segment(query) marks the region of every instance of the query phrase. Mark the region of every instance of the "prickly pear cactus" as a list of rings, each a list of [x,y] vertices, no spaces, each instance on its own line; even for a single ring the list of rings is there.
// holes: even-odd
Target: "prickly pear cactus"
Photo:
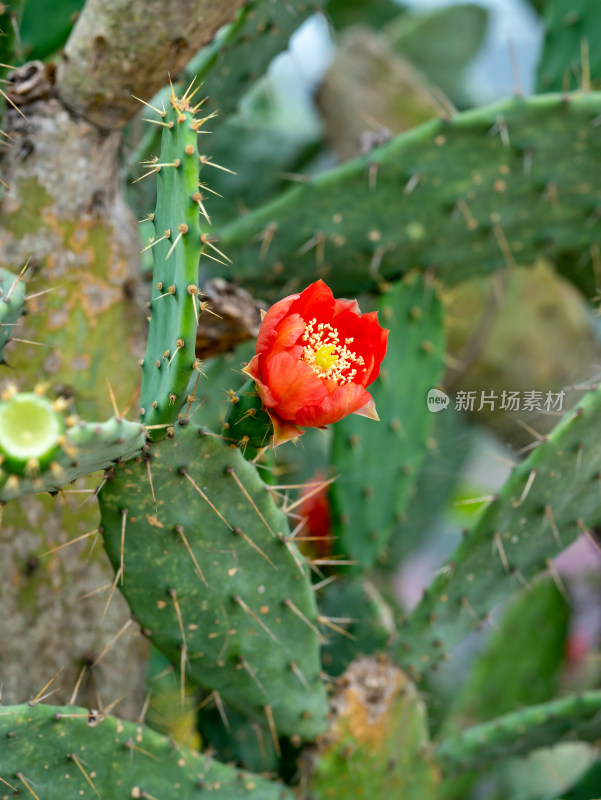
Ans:
[[[457,510],[474,484],[491,482],[489,465],[470,472],[466,415],[431,403],[454,404],[452,381],[472,369],[502,302],[505,270],[546,258],[588,297],[596,296],[600,262],[599,179],[601,95],[594,91],[599,65],[592,43],[600,19],[593,3],[550,0],[544,11],[548,31],[538,72],[541,90],[567,90],[566,75],[580,92],[511,98],[475,108],[461,76],[468,54],[448,36],[437,49],[444,20],[477,20],[474,42],[483,35],[484,13],[468,5],[422,16],[394,2],[156,0],[60,2],[46,31],[39,0],[22,0],[0,9],[2,63],[20,67],[6,83],[0,234],[0,510],[0,590],[7,612],[0,621],[0,686],[7,680],[10,705],[0,707],[0,798],[164,797],[324,800],[341,797],[467,800],[501,794],[518,758],[574,738],[584,760],[568,781],[528,800],[583,796],[598,776],[601,697],[595,656],[599,637],[586,612],[598,606],[598,582],[585,579],[578,549],[556,561],[569,544],[596,546],[601,518],[601,388],[561,363],[567,381],[580,388],[575,404],[541,435],[526,421],[536,445],[511,454],[511,473],[478,499],[479,512]],[[275,74],[308,34],[335,37],[352,21],[411,61],[408,70],[423,87],[438,74],[466,110],[457,112],[431,88],[441,116],[402,134],[383,130],[356,101],[344,98],[349,116],[373,129],[357,145],[358,159],[333,166],[316,107],[292,90],[295,79]],[[204,280],[226,276],[241,306],[218,321],[226,340],[243,318],[276,300],[254,342],[205,363],[199,323],[221,315]],[[461,353],[445,353],[445,328],[463,326],[480,308],[445,316],[445,287],[490,274],[495,300]],[[120,186],[118,154],[145,150],[127,195],[142,224],[135,234]],[[33,693],[23,679],[53,644],[52,672]],[[597,351],[592,315],[583,300],[578,327]],[[152,133],[141,139],[135,114],[139,97]],[[93,536],[83,556],[60,561],[66,549]],[[503,360],[512,379],[514,345],[508,333]],[[24,64],[23,43],[50,61]],[[135,657],[104,658],[128,640]],[[362,348],[349,356],[357,316]],[[453,553],[449,543],[458,524],[466,529]],[[569,323],[567,312],[553,323],[559,338]],[[153,272],[142,278],[137,250]],[[339,102],[331,85],[320,103]],[[512,312],[530,313],[524,297]]]
[[[279,784],[219,763],[208,757],[173,742],[141,724],[127,722],[73,705],[58,707],[40,704],[3,707],[0,722],[0,734],[4,740],[1,765],[3,790],[18,793],[22,792],[47,798],[73,799],[90,794],[99,797],[113,797],[120,793],[125,797],[140,798],[163,797],[177,793],[181,798],[207,797],[231,800],[238,798],[269,800],[290,800],[294,796]]]
[[[121,467],[100,492],[101,522],[107,551],[117,574],[115,579],[143,630],[180,671],[182,683],[187,677],[221,697],[226,704],[280,733],[310,739],[323,730],[325,722],[325,692],[320,676],[317,608],[305,566],[292,540],[284,514],[277,507],[255,469],[240,454],[203,429],[191,425],[177,426],[174,436],[152,449],[150,458]]]

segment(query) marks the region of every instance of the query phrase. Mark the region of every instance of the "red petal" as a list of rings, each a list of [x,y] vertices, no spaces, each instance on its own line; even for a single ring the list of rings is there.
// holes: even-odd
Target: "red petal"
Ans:
[[[335,300],[334,319],[338,315],[344,311],[349,311],[353,313],[358,316],[362,316],[360,310],[357,300],[337,299]]]
[[[273,305],[266,313],[262,321],[257,339],[256,353],[260,354],[268,349],[275,338],[277,334],[275,328],[286,315],[293,302],[301,296],[297,294],[293,294],[284,298]]]
[[[274,411],[283,419],[298,423],[297,415],[299,410],[306,406],[312,406],[321,402],[328,394],[327,388],[306,363],[284,351],[272,356],[264,356],[261,366],[261,376],[263,381],[277,400],[277,404],[273,406]]]
[[[283,350],[294,348],[295,344],[302,335],[306,327],[305,320],[295,313],[285,316],[275,331],[276,336],[269,348],[265,353],[266,356],[274,355]],[[296,347],[293,355],[299,358],[302,354],[303,349],[300,345],[297,351]]]
[[[321,279],[306,288],[294,302],[290,308],[290,313],[297,313],[307,322],[315,317],[319,321],[331,321],[333,314],[335,305],[335,301],[331,290]]]
[[[372,398],[369,394],[360,384],[348,383],[338,388],[321,402],[317,405],[305,407],[298,412],[295,419],[296,424],[307,427],[322,427],[338,421],[348,415],[366,406]]]

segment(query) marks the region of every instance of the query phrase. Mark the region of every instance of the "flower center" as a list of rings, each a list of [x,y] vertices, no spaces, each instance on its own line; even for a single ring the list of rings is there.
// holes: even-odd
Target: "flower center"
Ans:
[[[340,385],[351,382],[357,374],[357,368],[364,367],[365,360],[347,347],[354,341],[353,337],[346,338],[341,344],[339,331],[328,323],[318,323],[314,317],[308,323],[301,339],[303,346],[303,354],[302,358],[320,378],[336,381]]]

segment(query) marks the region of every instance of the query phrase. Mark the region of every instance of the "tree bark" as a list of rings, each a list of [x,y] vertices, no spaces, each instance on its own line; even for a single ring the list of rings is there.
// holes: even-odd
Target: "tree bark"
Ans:
[[[72,396],[78,414],[92,421],[113,414],[106,382],[110,379],[120,410],[129,405],[135,417],[140,377],[137,361],[144,351],[145,322],[143,304],[134,300],[146,290],[139,287],[139,240],[134,219],[125,202],[119,161],[122,127],[141,107],[131,94],[147,99],[222,25],[228,22],[242,0],[223,2],[180,0],[89,0],[69,40],[57,73],[37,61],[18,70],[8,90],[20,113],[9,107],[3,126],[10,139],[3,158],[3,181],[8,184],[0,208],[0,263],[17,271],[30,259],[26,281],[29,294],[52,290],[29,301],[13,336],[41,343],[42,347],[12,340],[4,353],[9,366],[0,365],[0,386],[14,380],[26,392],[42,381],[51,383],[51,392]],[[11,502],[4,510],[0,534],[0,679],[6,703],[18,703],[34,698],[52,676],[52,702],[68,702],[83,666],[87,666],[76,702],[94,708],[122,698],[117,712],[125,718],[137,718],[143,701],[147,646],[118,591],[104,613],[113,574],[100,545],[91,558],[86,540],[43,558],[42,553],[98,527],[98,511],[94,500],[81,506],[86,494],[65,494],[65,498],[41,496]],[[103,650],[122,629],[114,647],[103,656]],[[83,597],[104,585],[104,590],[87,598]]]

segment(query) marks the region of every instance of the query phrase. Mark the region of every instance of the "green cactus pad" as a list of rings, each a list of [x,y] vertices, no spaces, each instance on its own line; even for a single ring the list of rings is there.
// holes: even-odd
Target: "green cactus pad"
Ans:
[[[379,651],[386,651],[389,643],[396,633],[394,622],[394,613],[392,607],[387,603],[374,582],[362,576],[344,576],[320,590],[318,597],[320,613],[326,617],[338,620],[338,624],[346,631],[346,636],[330,631],[322,651],[322,664],[328,675],[338,677],[354,660],[362,655],[371,655]],[[342,623],[346,619],[350,622]]]
[[[155,510],[146,463],[132,463],[117,469],[115,479],[106,484],[99,495],[106,550],[116,571],[123,570],[118,584],[143,630],[176,667],[184,664],[186,676],[220,696],[226,705],[267,726],[271,715],[279,732],[311,739],[324,728],[326,707],[325,691],[320,678],[318,614],[307,570],[294,546],[284,540],[288,533],[287,519],[272,500],[255,467],[246,461],[238,450],[193,425],[177,426],[174,437],[153,447],[150,468],[157,506]]]
[[[601,18],[596,0],[546,0],[544,7],[544,20],[545,38],[537,70],[537,91],[541,92],[578,90],[593,85],[598,89],[601,81],[601,54],[596,44],[601,34]]]
[[[191,90],[191,95],[177,98],[172,94],[170,106],[158,121],[162,125],[161,154],[157,162],[148,162],[149,173],[157,172],[157,202],[153,220],[155,235],[148,245],[152,250],[154,261],[152,297],[150,303],[150,320],[148,342],[142,370],[141,415],[145,424],[151,427],[153,438],[158,439],[165,434],[165,429],[152,427],[174,423],[187,400],[186,390],[193,372],[198,365],[195,354],[196,332],[201,307],[198,296],[198,278],[199,260],[206,240],[201,223],[201,212],[204,205],[198,182],[201,159],[197,146],[199,121],[195,117]]]
[[[347,800],[351,798],[398,798],[404,800],[435,800],[438,796],[438,770],[429,752],[427,722],[424,704],[414,686],[398,668],[381,659],[361,658],[354,662],[340,679],[335,693],[330,702],[330,728],[317,744],[316,752],[307,754],[308,773],[307,780],[308,796],[326,800]],[[311,764],[315,771],[311,776]]]
[[[101,471],[120,460],[125,460],[140,453],[145,443],[145,433],[142,425],[116,417],[102,423],[75,422],[66,430],[62,414],[54,411],[50,401],[32,394],[20,394],[7,403],[0,404],[0,453],[5,458],[0,464],[0,503],[25,495],[40,492],[55,492],[68,483],[91,473]],[[11,427],[5,436],[4,429],[10,423]]]
[[[493,608],[549,568],[550,560],[581,534],[601,523],[601,506],[599,502],[599,481],[601,473],[601,449],[597,446],[598,432],[601,428],[601,388],[587,393],[533,452],[516,467],[496,497],[483,511],[474,526],[425,592],[423,598],[402,626],[394,650],[400,664],[416,676],[448,657],[449,650],[472,630],[484,624]]]
[[[364,565],[372,566],[391,535],[407,502],[426,451],[427,440],[435,417],[426,404],[428,393],[442,378],[444,351],[443,312],[434,287],[417,274],[413,274],[383,297],[379,305],[381,325],[390,329],[387,354],[379,378],[368,388],[374,399],[380,423],[352,414],[333,426],[332,461],[339,472],[331,490],[333,507],[337,513],[336,548],[347,557]]]
[[[14,327],[23,311],[26,290],[25,285],[22,281],[18,280],[17,276],[3,268],[0,268],[0,364],[3,360],[3,353],[5,345],[11,337]]]
[[[73,706],[58,707],[40,704],[2,707],[0,714],[0,738],[2,742],[0,761],[0,797],[32,796],[41,800],[78,800],[82,798],[130,798],[195,800],[200,797],[218,800],[292,800],[293,796],[280,784],[223,764],[174,742],[145,726]]]
[[[596,690],[525,708],[468,729],[455,738],[445,739],[436,747],[436,759],[445,772],[451,773],[479,767],[492,760],[519,755],[524,756],[535,749],[552,745],[567,739],[594,742],[601,736],[601,691]]]
[[[565,274],[589,289],[595,285],[589,249],[600,240],[599,226],[595,224],[599,199],[595,177],[601,154],[601,132],[593,122],[601,112],[601,93],[516,98],[421,125],[366,155],[313,178],[273,202],[217,231],[222,245],[236,264],[236,276],[244,284],[261,288],[262,297],[274,296],[283,288],[293,291],[323,276],[337,295],[352,296],[416,268],[431,269],[449,284],[519,262],[529,264],[537,255],[570,256]]]

